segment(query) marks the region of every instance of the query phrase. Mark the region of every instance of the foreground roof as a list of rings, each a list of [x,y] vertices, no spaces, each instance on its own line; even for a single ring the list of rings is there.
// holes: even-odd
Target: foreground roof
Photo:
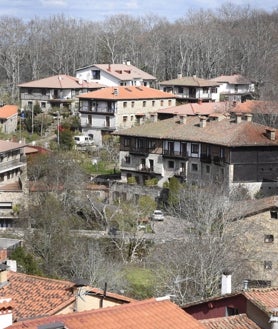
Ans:
[[[235,74],[233,75],[223,75],[216,77],[210,80],[220,83],[238,84],[244,84],[242,85],[251,84],[251,81],[243,76],[239,74]]]
[[[112,329],[123,329],[130,328],[135,329],[139,328],[150,329],[178,329],[182,328],[193,329],[204,329],[205,327],[197,320],[185,312],[172,302],[168,300],[159,301],[155,299],[150,299],[145,301],[135,302],[119,306],[110,307],[93,311],[89,311],[64,315],[58,315],[46,318],[20,322],[8,327],[9,328],[36,329],[41,325],[60,322],[68,329],[89,329],[93,328]]]
[[[198,114],[203,115],[207,115],[215,113],[224,113],[228,112],[229,108],[229,104],[226,102],[202,102],[200,103],[191,103],[183,104],[178,106],[162,109],[157,111],[157,113],[161,114],[165,113],[169,114],[184,115],[196,115]]]
[[[277,314],[278,304],[278,287],[272,287],[268,288],[264,288],[250,289],[243,292],[244,296],[251,302],[254,304],[263,311],[268,314]]]
[[[224,317],[208,319],[204,320],[200,320],[200,324],[201,322],[206,328],[211,329],[261,329],[258,325],[248,318],[246,314],[239,314],[239,315]]]
[[[3,152],[5,152],[11,150],[22,148],[26,146],[25,144],[21,143],[13,142],[2,140],[0,140],[0,153]]]
[[[257,114],[255,113],[267,114],[271,114],[277,116],[278,112],[278,102],[276,101],[269,101],[249,100],[245,101],[247,102],[240,103],[242,102],[238,103],[237,104],[232,110],[235,112],[240,113],[250,113]]]
[[[18,106],[14,105],[5,105],[2,107],[0,107],[0,118],[3,119],[7,119],[17,114],[18,112]]]
[[[78,98],[83,99],[100,99],[115,100],[113,101],[120,100],[128,100],[149,99],[169,99],[169,98],[173,99],[177,98],[171,93],[167,93],[160,90],[148,87],[142,86],[118,86],[116,87],[109,87],[83,94],[78,96]]]
[[[12,272],[8,272],[8,283],[0,288],[0,297],[11,297],[14,305],[13,310],[13,316],[15,321],[34,317],[50,315],[54,314],[67,305],[73,302],[75,299],[73,295],[72,290],[74,283],[68,281],[56,280],[37,276],[27,275],[22,273]]]
[[[120,80],[125,81],[126,81],[134,79],[153,80],[157,80],[155,79],[157,78],[148,73],[130,64],[95,64],[93,65],[85,67],[95,67],[115,77]],[[76,71],[78,71],[83,69],[85,68],[81,68]]]
[[[107,86],[94,82],[88,82],[84,80],[79,80],[78,78],[67,75],[64,75],[60,74],[62,75],[57,75],[37,80],[24,83],[18,85],[19,87],[38,88],[43,88],[64,89],[78,89],[87,88],[94,89],[106,87]]]
[[[171,86],[183,86],[202,87],[212,87],[220,85],[216,81],[208,80],[196,77],[197,76],[192,76],[190,77],[183,77],[170,80],[163,81],[159,83],[160,85]]]
[[[164,139],[181,140],[195,142],[200,142],[231,147],[254,146],[271,146],[278,145],[277,133],[275,130],[276,136],[276,140],[270,140],[265,134],[267,127],[253,122],[243,121],[237,123],[232,119],[223,115],[214,120],[207,120],[205,127],[200,127],[200,118],[195,116],[186,117],[186,123],[182,123],[181,119],[176,117],[156,122],[149,123],[139,126],[135,126],[131,128],[115,132],[116,135],[125,136],[147,137],[148,138]]]

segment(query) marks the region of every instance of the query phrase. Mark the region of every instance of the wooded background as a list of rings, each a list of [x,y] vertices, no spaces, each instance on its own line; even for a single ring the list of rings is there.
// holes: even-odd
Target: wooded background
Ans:
[[[103,21],[98,21],[93,12],[91,21],[79,20],[62,16],[54,16],[47,19],[35,18],[26,22],[20,18],[1,16],[0,21],[0,101],[8,102],[16,102],[18,94],[17,84],[24,82],[34,80],[57,74],[67,74],[75,76],[75,69],[97,63],[120,63],[128,59],[134,65],[157,77],[158,81],[176,78],[179,73],[185,76],[197,75],[202,78],[211,78],[221,75],[229,75],[235,73],[239,73],[249,78],[258,85],[261,99],[272,99],[276,97],[278,74],[278,9],[270,13],[253,9],[249,7],[243,7],[227,4],[214,11],[207,11],[201,10],[189,13],[174,22],[170,22],[166,19],[158,16],[147,16],[136,18],[126,15],[117,15],[108,17]]]

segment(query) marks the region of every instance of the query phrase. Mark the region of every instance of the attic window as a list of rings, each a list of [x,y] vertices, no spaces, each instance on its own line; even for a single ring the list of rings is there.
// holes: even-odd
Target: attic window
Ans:
[[[226,307],[226,316],[229,316],[238,315],[239,313],[238,309],[233,307]]]
[[[273,243],[274,241],[274,236],[272,235],[265,235],[264,238],[264,242],[267,243]]]
[[[278,219],[278,211],[276,210],[271,210],[270,213],[272,219]]]
[[[54,322],[52,323],[48,323],[43,325],[39,325],[38,328],[39,329],[65,329],[65,326],[63,322]]]

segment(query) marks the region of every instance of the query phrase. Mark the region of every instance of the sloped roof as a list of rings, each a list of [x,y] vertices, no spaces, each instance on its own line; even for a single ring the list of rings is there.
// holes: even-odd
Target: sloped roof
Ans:
[[[201,322],[206,328],[211,329],[261,329],[258,325],[248,318],[246,314],[239,314],[239,315],[224,317],[207,319],[205,320],[200,320],[200,324]]]
[[[95,67],[103,71],[104,71],[110,75],[115,77],[120,80],[125,81],[136,79],[151,80],[156,80],[156,77],[155,77],[148,73],[136,67],[131,64],[95,64],[91,66],[87,66],[90,68],[94,68]],[[76,70],[77,72],[81,70],[85,68],[81,68]]]
[[[118,100],[122,100],[155,99],[169,99],[169,98],[173,99],[177,98],[171,93],[167,93],[160,90],[147,87],[143,86],[119,86],[117,87],[109,87],[94,91],[82,94],[76,97],[83,99],[95,99]]]
[[[0,154],[1,152],[5,152],[7,151],[16,149],[25,147],[26,145],[24,144],[13,142],[2,140],[0,140]]]
[[[268,288],[264,288],[250,289],[243,292],[244,296],[251,302],[254,304],[263,311],[268,314],[277,314],[278,304],[278,287],[272,287]]]
[[[212,87],[220,85],[216,81],[208,80],[201,78],[199,78],[195,76],[190,76],[192,77],[183,77],[170,80],[163,81],[159,83],[162,86],[182,86],[201,87]]]
[[[41,88],[62,89],[80,89],[84,88],[95,89],[106,87],[107,86],[94,82],[88,82],[84,80],[79,80],[78,78],[67,75],[60,74],[62,75],[58,75],[52,76],[38,80],[28,82],[24,83],[18,85],[18,87],[37,88]]]
[[[123,305],[105,308],[93,311],[89,311],[77,313],[73,313],[64,315],[58,315],[46,318],[20,322],[8,327],[8,328],[37,329],[39,325],[47,324],[48,323],[61,322],[69,329],[89,329],[93,328],[112,329],[125,329],[130,328],[135,329],[139,328],[150,329],[178,329],[182,328],[193,329],[204,329],[205,327],[197,320],[185,312],[169,300],[159,301],[155,299],[151,299]]]
[[[11,297],[14,304],[13,315],[14,320],[20,320],[28,318],[49,315],[53,314],[67,305],[73,302],[75,299],[71,290],[75,284],[68,281],[57,280],[14,272],[8,272],[8,284],[7,284],[0,288],[0,297]]]
[[[242,102],[238,103],[235,107],[231,109],[231,111],[241,113],[251,113],[256,114],[254,113],[269,114],[278,115],[278,102],[270,101],[249,100],[245,101],[247,102],[240,103]]]
[[[162,109],[157,111],[157,113],[161,114],[165,113],[169,114],[184,115],[198,115],[196,114],[204,115],[208,115],[214,113],[223,113],[228,112],[227,102],[202,102],[200,103],[191,103],[183,104],[178,106]]]
[[[215,120],[207,121],[205,127],[200,127],[200,118],[195,116],[186,117],[186,123],[182,123],[180,119],[176,117],[156,122],[148,123],[139,126],[135,126],[131,128],[115,132],[114,135],[127,136],[132,136],[162,139],[182,140],[196,142],[201,142],[231,147],[254,146],[263,146],[278,145],[277,132],[275,141],[270,140],[265,134],[266,126],[261,125],[253,122],[242,121],[239,123],[235,123],[235,121],[229,118],[226,118],[219,121]]]
[[[18,112],[18,106],[14,105],[5,105],[2,107],[0,107],[0,118],[3,119],[7,119],[17,114]]]
[[[251,84],[251,81],[243,76],[239,74],[236,74],[232,75],[223,75],[216,77],[210,80],[220,83],[225,83],[241,85],[240,84],[246,85],[247,84]]]

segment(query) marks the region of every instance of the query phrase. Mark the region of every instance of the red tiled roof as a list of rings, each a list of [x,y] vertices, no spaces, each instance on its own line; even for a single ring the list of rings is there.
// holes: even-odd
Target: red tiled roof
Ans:
[[[214,113],[223,113],[228,112],[228,107],[226,102],[203,102],[199,103],[189,103],[177,106],[159,110],[158,109],[157,113],[164,114],[162,113],[181,115],[198,115],[196,114],[204,115],[208,115]]]
[[[258,325],[248,318],[246,314],[242,314],[238,315],[225,317],[208,319],[204,320],[200,320],[200,321],[206,328],[211,329],[261,329]]]
[[[211,87],[220,85],[215,81],[209,80],[208,80],[196,77],[197,76],[193,76],[189,77],[183,77],[170,80],[168,80],[160,82],[160,85],[163,86],[184,86],[203,87]]]
[[[14,320],[19,320],[28,318],[48,315],[52,315],[66,305],[71,303],[75,300],[71,289],[74,285],[74,283],[67,281],[56,280],[35,276],[14,272],[8,272],[8,284],[7,284],[0,288],[0,297],[4,297],[8,296],[11,297],[14,304],[13,311]]]
[[[278,288],[276,287],[269,287],[271,288],[257,289],[252,289],[244,291],[243,294],[248,300],[255,304],[262,310],[269,314],[270,313],[277,313],[278,305]]]
[[[172,93],[168,93],[155,89],[143,86],[119,86],[117,87],[109,87],[94,91],[87,93],[82,94],[76,97],[83,99],[96,99],[119,100],[130,100],[135,99],[133,100],[144,99],[167,99],[171,98],[172,99],[177,98]]]
[[[24,83],[18,85],[18,87],[37,88],[43,88],[64,89],[78,89],[87,88],[96,89],[105,87],[107,86],[94,82],[88,82],[84,80],[79,80],[78,78],[66,75],[56,75],[54,76],[48,77],[43,79],[32,81]]]
[[[26,145],[21,143],[13,142],[2,140],[0,140],[0,152],[5,152],[11,150],[22,148],[26,146]]]
[[[176,305],[168,300],[158,301],[154,299],[141,301],[123,305],[105,308],[99,310],[82,312],[78,313],[73,313],[65,315],[58,315],[46,318],[20,322],[8,327],[11,329],[36,329],[40,325],[57,322],[62,322],[69,329],[90,329],[94,328],[109,329],[128,329],[126,328],[139,329],[179,329],[183,328],[190,329],[204,329],[205,327],[197,320],[185,312]]]
[[[156,80],[156,78],[148,73],[130,64],[97,64],[88,67],[95,67],[101,70],[106,72],[108,74],[115,77],[120,80],[124,81],[136,79],[151,80]]]
[[[223,75],[216,77],[212,79],[211,80],[211,81],[215,81],[219,83],[226,83],[226,82],[230,84],[251,84],[251,81],[239,74],[236,74],[232,75]]]
[[[2,107],[0,107],[0,118],[3,119],[7,119],[17,114],[18,112],[18,106],[14,105],[5,105]]]
[[[277,115],[278,113],[278,102],[270,101],[246,100],[248,101],[242,103],[238,103],[235,107],[230,110],[231,112],[242,113],[251,113],[256,114],[254,113],[270,114]]]
[[[151,138],[164,139],[180,140],[198,142],[202,142],[232,147],[253,146],[263,146],[278,145],[278,137],[276,131],[276,139],[274,140],[269,139],[265,134],[267,127],[253,122],[248,122],[244,120],[237,124],[234,119],[227,118],[219,119],[219,121],[215,120],[208,120],[205,127],[200,127],[200,118],[196,116],[188,116],[183,124],[179,118],[172,118],[155,122],[149,123],[115,132],[114,135],[127,136],[134,136]]]

